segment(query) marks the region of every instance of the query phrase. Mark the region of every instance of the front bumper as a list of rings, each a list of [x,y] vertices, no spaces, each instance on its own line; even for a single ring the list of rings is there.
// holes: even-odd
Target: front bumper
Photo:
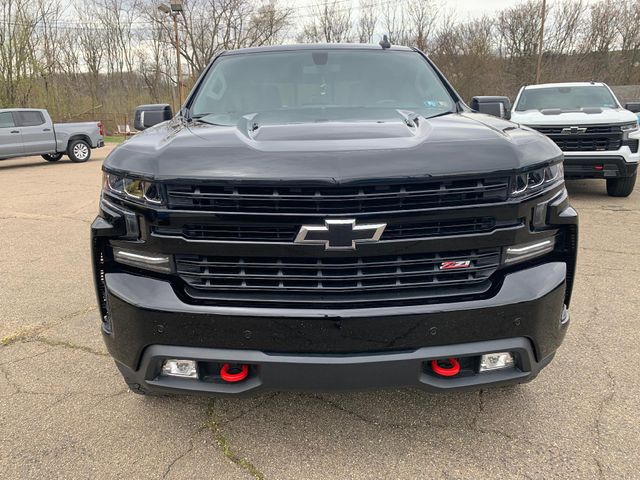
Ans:
[[[498,293],[491,298],[456,303],[368,309],[332,310],[251,309],[187,304],[180,299],[168,282],[124,273],[107,274],[105,279],[112,331],[104,334],[108,349],[129,382],[141,384],[147,390],[228,394],[248,393],[263,390],[332,390],[411,386],[432,390],[446,390],[525,382],[532,379],[550,361],[563,339],[569,322],[565,307],[566,263],[550,262],[507,275]],[[252,371],[246,380],[236,385],[202,380],[160,377],[162,360],[167,358],[187,358],[209,363],[249,363]],[[516,367],[509,370],[447,378],[436,377],[424,367],[429,359],[449,357],[473,357],[486,353],[505,350],[515,353]]]
[[[564,164],[565,174],[565,178],[573,179],[590,178],[623,178],[632,176],[637,171],[638,163],[629,162],[625,157],[607,152],[607,155],[575,154],[571,154],[565,153]]]
[[[413,351],[376,354],[327,356],[267,354],[260,351],[198,348],[152,345],[144,352],[140,368],[136,371],[118,363],[119,368],[129,383],[141,385],[148,391],[169,393],[173,392],[224,395],[248,394],[271,390],[317,391],[350,390],[359,391],[374,388],[416,387],[429,391],[450,391],[530,382],[552,359],[554,352],[537,362],[528,338],[518,338],[421,348]],[[209,378],[191,379],[158,376],[163,360],[169,358],[182,358],[198,360],[199,364],[239,363],[251,365],[248,379],[238,383],[227,383]],[[460,358],[473,357],[497,351],[509,351],[515,355],[515,366],[508,369],[447,378],[436,376],[429,368],[429,360],[450,357]]]

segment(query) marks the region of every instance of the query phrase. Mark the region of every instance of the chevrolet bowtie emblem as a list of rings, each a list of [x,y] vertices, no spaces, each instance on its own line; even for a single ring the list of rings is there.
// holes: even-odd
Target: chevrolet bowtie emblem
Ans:
[[[582,134],[586,132],[588,128],[584,127],[573,126],[571,127],[567,127],[562,129],[561,133],[564,134]]]
[[[295,243],[324,244],[326,250],[351,250],[356,248],[357,243],[372,242],[378,241],[386,227],[386,223],[376,224],[368,224],[356,225],[356,220],[349,219],[347,220],[325,220],[325,225],[321,226],[302,226],[295,240]]]

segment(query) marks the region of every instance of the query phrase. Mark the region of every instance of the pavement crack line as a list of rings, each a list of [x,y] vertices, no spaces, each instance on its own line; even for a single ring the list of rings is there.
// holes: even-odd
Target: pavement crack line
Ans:
[[[175,464],[194,450],[194,441],[193,437],[197,434],[203,431],[207,427],[201,427],[192,434],[189,438],[189,447],[170,462],[167,466],[162,476],[162,479],[167,478]]]
[[[27,356],[25,357],[17,358],[4,362],[0,362],[0,366],[6,365],[10,365],[18,363],[39,357],[43,355],[45,355],[49,354],[51,350],[48,349],[41,352],[35,353],[37,354]]]
[[[513,434],[494,428],[488,428],[480,426],[480,420],[486,408],[485,394],[486,390],[481,388],[478,393],[478,410],[471,425],[471,429],[479,433],[487,435],[497,435],[513,443],[520,443],[536,449],[540,449],[548,454],[553,458],[558,458],[558,455],[555,446],[529,440],[518,434]],[[526,478],[532,478],[525,474],[521,474]]]
[[[388,428],[397,430],[401,433],[408,429],[416,430],[424,428],[426,426],[436,428],[442,427],[442,425],[428,420],[425,420],[419,425],[398,423],[371,419],[357,412],[343,406],[338,403],[323,397],[320,395],[311,395],[312,398],[337,410],[353,417],[368,425],[378,428]]]
[[[8,373],[4,367],[0,363],[0,372],[4,378],[7,384],[13,391],[13,392],[7,395],[1,395],[6,397],[11,396],[15,394],[20,393],[20,387],[19,385],[15,383],[9,378]]]
[[[207,409],[207,415],[208,419],[206,425],[209,430],[213,433],[214,439],[220,450],[225,457],[233,463],[256,479],[261,480],[265,480],[265,475],[249,460],[240,456],[240,453],[233,448],[230,442],[223,433],[219,424],[216,418],[215,407],[215,399],[212,399]]]
[[[472,423],[472,428],[480,432],[479,422],[481,417],[484,412],[485,408],[484,399],[484,389],[480,389],[478,392],[478,410],[476,414]]]
[[[596,410],[595,429],[596,434],[595,438],[597,453],[594,457],[601,478],[605,478],[604,469],[601,457],[604,448],[603,439],[604,433],[602,424],[606,406],[614,399],[617,391],[617,383],[614,377],[607,359],[601,350],[599,344],[588,335],[592,324],[600,315],[599,300],[596,293],[594,292],[595,297],[592,310],[587,321],[582,335],[589,344],[595,353],[600,357],[603,368],[601,369],[605,374],[609,384],[608,390],[601,400]]]
[[[77,350],[92,354],[97,356],[108,357],[109,355],[108,353],[94,349],[90,347],[85,346],[66,341],[53,339],[39,336],[28,340],[25,340],[25,342],[29,342],[42,343],[49,346],[56,347],[61,347],[70,349]]]
[[[92,306],[67,314],[53,321],[44,323],[26,328],[7,335],[1,338],[0,339],[0,346],[8,346],[14,343],[24,341],[37,336],[40,333],[48,329],[73,318],[80,315],[86,314],[92,311],[97,310],[97,306]]]
[[[267,403],[278,395],[278,392],[265,395],[260,401],[253,406],[241,412],[237,415],[224,421],[218,421],[217,423],[219,427],[223,427],[232,423],[244,417],[250,413],[262,407]]]

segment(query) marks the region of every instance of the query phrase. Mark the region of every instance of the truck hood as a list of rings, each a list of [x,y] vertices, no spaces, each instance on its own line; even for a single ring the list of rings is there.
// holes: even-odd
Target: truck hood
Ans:
[[[574,125],[613,124],[638,121],[638,119],[635,114],[627,110],[619,108],[617,109],[604,108],[602,109],[596,109],[589,113],[578,111],[564,112],[560,112],[532,110],[522,112],[512,111],[511,121],[524,125],[546,126],[565,125]]]
[[[430,119],[419,118],[416,125],[399,116],[376,122],[331,122],[276,125],[265,125],[253,130],[250,119],[235,126],[217,126],[206,124],[185,125],[179,120],[164,123],[147,130],[117,147],[105,160],[104,168],[110,171],[130,173],[157,180],[208,179],[238,183],[245,182],[282,181],[342,183],[361,180],[430,177],[516,171],[524,167],[559,159],[562,154],[556,145],[544,136],[501,119],[476,113],[448,115]]]

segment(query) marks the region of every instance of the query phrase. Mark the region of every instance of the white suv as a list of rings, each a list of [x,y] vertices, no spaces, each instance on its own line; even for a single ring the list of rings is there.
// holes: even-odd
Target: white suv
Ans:
[[[611,89],[605,83],[590,82],[531,85],[522,87],[514,103],[510,120],[530,127],[548,136],[564,151],[565,178],[602,178],[607,180],[607,191],[609,195],[623,197],[630,195],[635,185],[640,154],[638,150],[640,135],[637,116],[621,106]]]

